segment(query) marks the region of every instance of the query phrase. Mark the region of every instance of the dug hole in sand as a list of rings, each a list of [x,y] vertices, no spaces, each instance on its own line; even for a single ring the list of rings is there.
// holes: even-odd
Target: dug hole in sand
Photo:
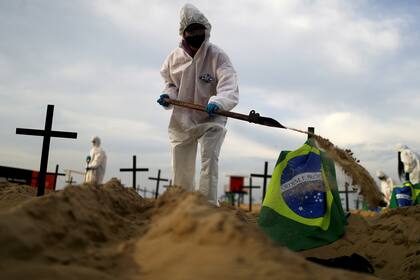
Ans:
[[[325,246],[304,251],[299,254],[307,257],[316,257],[324,259],[337,257],[357,253],[363,256],[370,261],[375,270],[375,274],[382,279],[408,279],[413,280],[420,279],[420,205],[415,206],[399,208],[386,211],[381,214],[375,212],[365,211],[356,211],[350,215],[345,235],[340,239],[335,242]]]
[[[156,201],[142,198],[132,189],[125,188],[115,179],[99,188],[87,185],[68,187],[62,191],[50,193],[43,197],[34,197],[35,193],[31,187],[0,183],[0,279],[376,279],[371,276],[335,269],[326,268],[306,261],[302,256],[274,244],[257,227],[256,218],[242,211],[223,207],[217,208],[210,204],[198,193],[187,193],[179,188],[171,188]],[[397,250],[398,254],[384,254],[378,250],[371,250],[369,258],[377,271],[377,275],[385,279],[417,279],[412,275],[418,275],[420,268],[414,264],[419,257],[420,243],[414,228],[403,227],[400,221],[411,223],[415,219],[419,225],[420,207],[413,207],[408,212],[390,211],[384,219],[393,220],[385,225],[380,222],[369,224],[360,216],[350,219],[350,235],[330,245],[345,243],[332,251],[340,255],[340,250],[361,253],[364,245],[358,240],[367,240],[374,230],[388,232],[387,226],[399,228],[399,240],[378,237],[380,249],[393,243],[392,250]],[[310,254],[329,256],[328,252],[323,250]]]

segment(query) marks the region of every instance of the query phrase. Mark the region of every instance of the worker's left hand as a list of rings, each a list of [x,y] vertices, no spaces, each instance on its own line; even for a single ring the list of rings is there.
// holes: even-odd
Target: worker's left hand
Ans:
[[[169,98],[169,95],[164,93],[163,94],[162,93],[157,101],[157,104],[158,102],[161,106],[165,107],[168,107],[170,104],[164,100],[167,98]]]
[[[209,103],[206,108],[206,112],[210,115],[208,116],[213,116],[216,111],[219,110],[219,106],[217,104],[213,103]]]

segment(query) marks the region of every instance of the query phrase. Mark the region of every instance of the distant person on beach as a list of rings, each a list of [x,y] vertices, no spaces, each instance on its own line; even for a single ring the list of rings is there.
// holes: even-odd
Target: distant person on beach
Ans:
[[[409,179],[412,184],[416,184],[420,182],[420,156],[405,145],[397,144],[396,148],[398,152],[398,166],[399,176],[405,180],[405,174],[408,173],[409,175]]]
[[[384,198],[385,202],[389,205],[389,204],[391,197],[392,192],[394,187],[394,183],[392,179],[382,171],[378,169],[377,173],[377,177],[380,181],[381,185],[380,186],[380,191],[384,194]]]
[[[227,121],[226,117],[214,114],[219,109],[229,111],[237,105],[239,98],[239,93],[236,72],[226,53],[218,47],[209,42],[211,26],[206,17],[194,5],[186,4],[180,11],[180,24],[179,33],[182,39],[178,47],[170,53],[164,62],[161,71],[165,84],[163,92],[158,100],[159,104],[167,108],[171,108],[164,98],[169,98],[198,104],[206,106],[206,113],[174,106],[169,126],[169,136],[172,149],[173,183],[184,188],[188,191],[194,191],[195,163],[198,143],[200,144],[201,160],[200,180],[198,190],[212,203],[217,204],[218,164],[219,155],[226,132],[225,126]]]
[[[100,147],[101,141],[99,137],[95,136],[92,140],[92,148],[89,155],[87,159],[87,165],[86,169],[85,182],[93,184],[98,185],[102,184],[105,173],[107,158],[105,151]]]

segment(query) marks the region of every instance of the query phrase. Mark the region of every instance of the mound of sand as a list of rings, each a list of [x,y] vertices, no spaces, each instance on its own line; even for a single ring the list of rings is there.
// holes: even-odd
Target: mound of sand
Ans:
[[[124,187],[115,179],[100,188],[87,185],[73,187],[38,198],[30,191],[21,191],[19,187],[13,186],[0,194],[7,194],[7,198],[0,199],[0,257],[0,279],[7,279],[273,279],[374,279],[369,276],[346,271],[326,268],[306,261],[303,257],[284,248],[275,245],[257,228],[255,216],[249,216],[240,210],[235,210],[224,207],[218,208],[211,205],[198,193],[187,193],[177,188],[172,188],[156,201],[144,199],[132,190]],[[17,198],[16,203],[3,202]]]
[[[352,214],[349,218],[349,225],[347,226],[345,236],[341,239],[327,246],[306,251],[301,254],[307,257],[330,258],[357,253],[368,259],[374,266],[376,275],[384,279],[420,279],[420,205],[389,210],[382,214],[374,214],[374,212],[361,212]]]
[[[0,272],[0,279],[114,279],[122,271],[135,266],[130,263],[130,258],[126,262],[122,261],[128,249],[121,241],[129,239],[147,230],[145,210],[152,205],[145,200],[139,199],[138,195],[130,189],[123,189],[121,185],[114,181],[101,188],[86,185],[81,187],[68,187],[63,191],[51,193],[43,197],[36,197],[30,196],[24,201],[0,212]],[[8,198],[14,198],[13,189],[8,192]],[[21,192],[15,196],[21,197]],[[25,189],[29,187],[20,186]]]
[[[0,182],[0,209],[6,209],[15,205],[30,198],[33,198],[36,194],[36,189],[32,187],[28,186],[14,184],[6,182]]]

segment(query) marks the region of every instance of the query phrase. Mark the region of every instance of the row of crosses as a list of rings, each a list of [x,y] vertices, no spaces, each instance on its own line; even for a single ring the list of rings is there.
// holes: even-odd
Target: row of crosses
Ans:
[[[37,183],[37,196],[42,196],[45,192],[45,186],[46,178],[47,174],[52,174],[47,172],[49,153],[51,139],[52,137],[61,138],[66,138],[77,139],[77,132],[56,131],[52,130],[53,117],[54,113],[54,105],[47,105],[47,111],[45,123],[44,130],[38,129],[16,128],[16,134],[24,135],[37,136],[43,136],[43,141],[40,165],[39,173]],[[136,156],[133,156],[133,168],[123,168],[119,170],[122,172],[128,171],[133,172],[133,189],[136,185],[136,172],[148,171],[148,168],[137,168],[136,163]],[[155,198],[157,198],[159,191],[159,185],[161,181],[166,182],[170,180],[160,177],[162,171],[159,169],[157,178],[149,177],[150,180],[157,180]],[[63,176],[66,174],[58,173],[58,165],[56,165],[54,184],[54,190],[56,184],[57,176]]]
[[[132,168],[122,168],[121,167],[120,172],[132,172],[132,186],[135,190],[136,188],[136,176],[137,172],[147,172],[150,170],[147,168],[137,168],[137,160],[136,155],[133,155],[132,166]],[[156,185],[155,198],[157,198],[159,194],[159,190],[160,182],[168,182],[169,180],[170,179],[161,178],[161,171],[159,168],[157,177],[150,177],[147,179],[151,180],[156,181]],[[143,190],[140,190],[143,191],[145,195],[147,193]]]
[[[38,129],[16,128],[16,134],[35,136],[43,136],[43,141],[41,158],[37,189],[37,196],[42,196],[45,192],[45,184],[47,171],[50,143],[52,137],[76,139],[77,137],[77,132],[56,131],[52,130],[53,117],[54,111],[54,105],[47,105],[47,112],[44,130]],[[252,211],[252,190],[261,187],[252,185],[252,177],[263,178],[263,193],[262,200],[264,200],[266,194],[267,180],[272,177],[268,172],[268,162],[265,160],[264,169],[264,173],[262,174],[251,173],[249,180],[249,186],[243,186],[243,188],[249,189],[249,211]],[[133,155],[133,164],[132,168],[121,168],[120,172],[132,172],[132,176],[133,182],[132,187],[136,190],[136,176],[137,172],[146,172],[150,170],[147,168],[137,168],[137,160],[135,155]],[[158,197],[159,193],[160,182],[168,182],[169,180],[161,177],[161,171],[159,168],[157,177],[150,177],[147,179],[156,181],[155,199]],[[356,192],[355,190],[349,191],[348,189],[349,185],[346,183],[344,191],[338,191],[345,194],[346,210],[349,211],[348,194]],[[54,186],[55,186],[58,175],[62,176],[65,174],[58,173],[58,165],[56,165]],[[308,127],[308,140],[314,133],[314,127]],[[171,183],[165,187],[173,185]]]
[[[151,191],[144,187],[144,188],[137,186],[136,189],[137,192],[141,193],[143,198],[146,198],[147,196],[147,194],[152,194],[153,199],[154,198],[157,198],[159,194],[159,187],[156,187],[155,191]],[[172,182],[172,180],[169,180],[169,184],[165,185],[163,185],[164,188],[173,187]]]

